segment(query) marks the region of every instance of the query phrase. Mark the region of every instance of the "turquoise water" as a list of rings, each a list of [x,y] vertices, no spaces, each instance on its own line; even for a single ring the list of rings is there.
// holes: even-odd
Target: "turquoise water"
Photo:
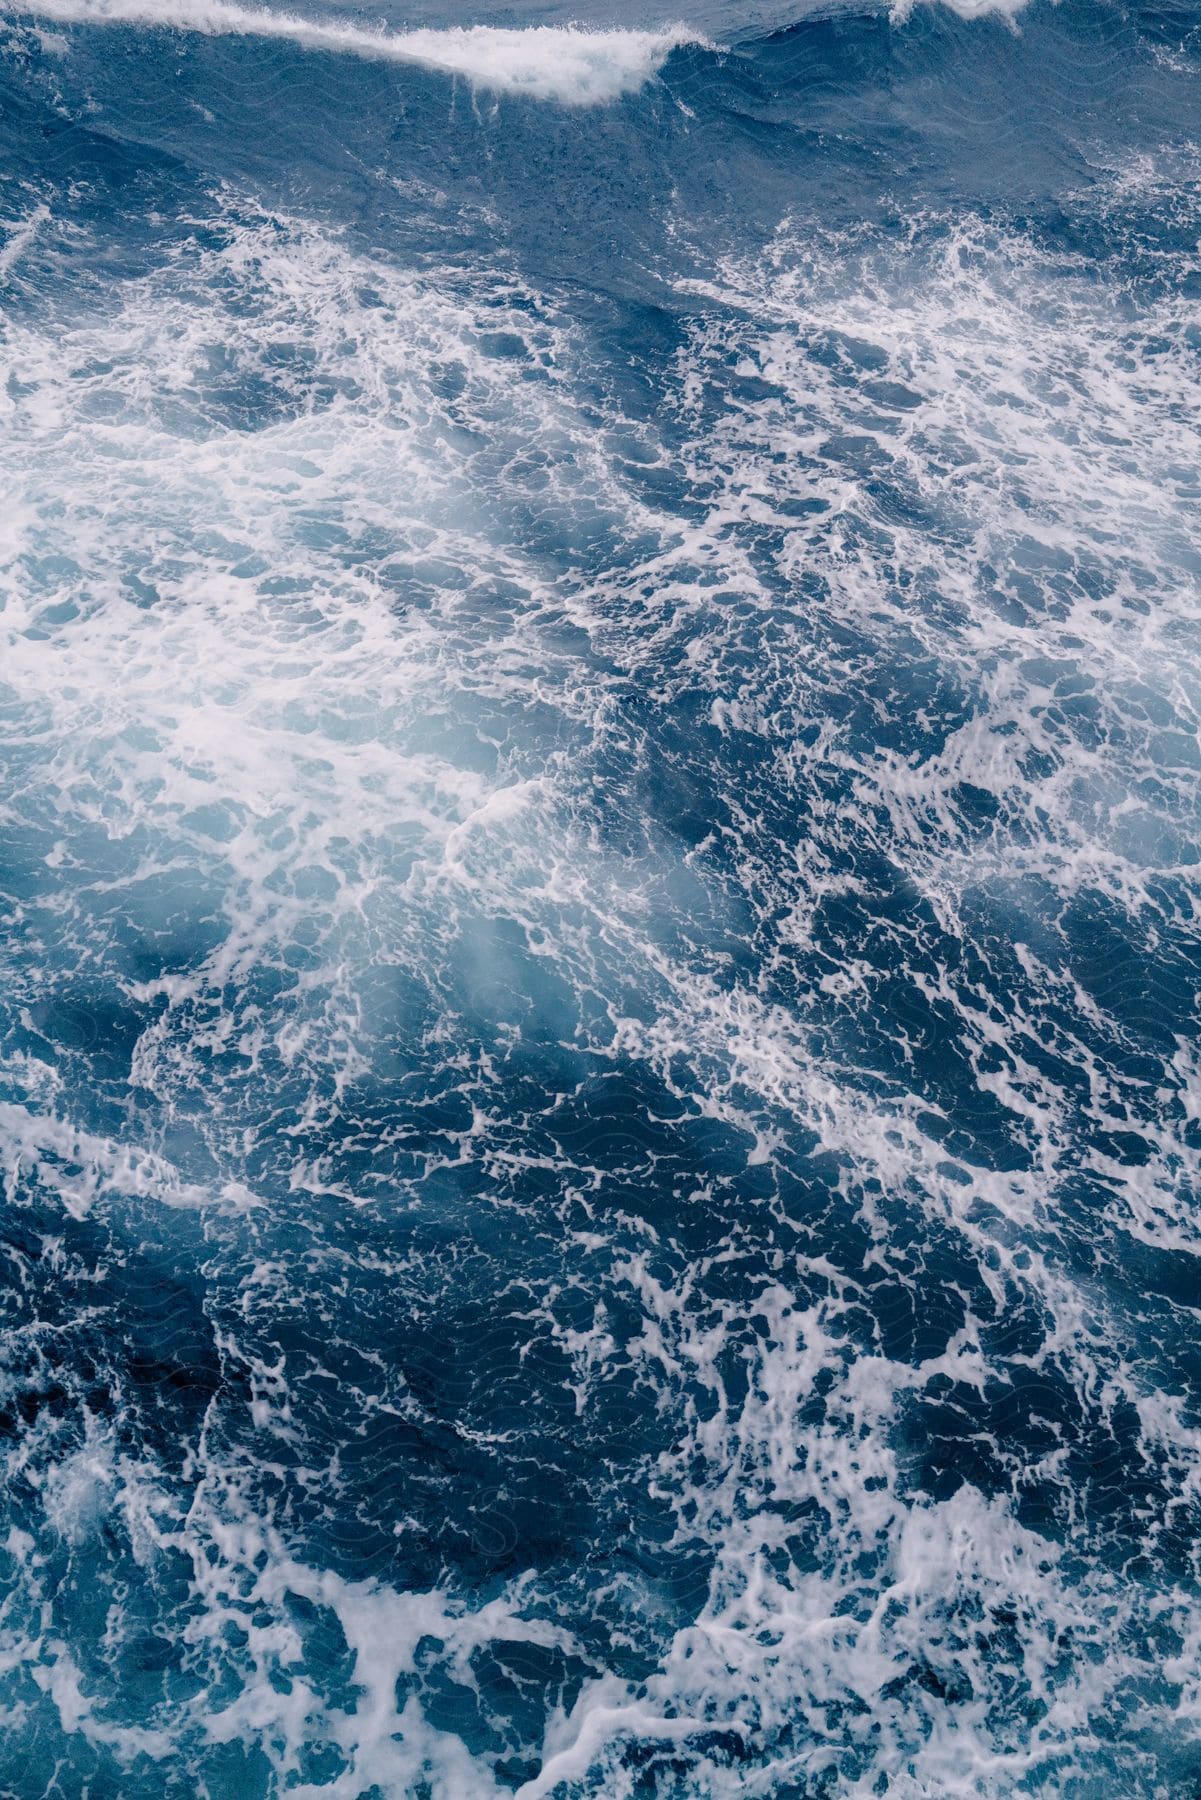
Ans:
[[[1201,12],[1091,0],[862,12],[716,0],[662,19],[627,5],[269,11],[203,0],[43,0],[0,13],[0,1156],[3,1268],[0,1515],[0,1795],[27,1798],[594,1800],[955,1796],[1194,1800],[1201,1790],[1200,736]]]

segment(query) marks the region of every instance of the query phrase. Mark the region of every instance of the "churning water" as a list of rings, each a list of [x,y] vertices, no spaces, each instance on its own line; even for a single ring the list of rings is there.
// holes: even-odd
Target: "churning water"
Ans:
[[[1201,1790],[1201,14],[1194,0],[971,0],[870,11],[781,0],[700,0],[678,19],[602,0],[583,18],[555,0],[280,11],[217,0],[10,0],[0,13],[0,1250],[0,1794],[68,1800],[697,1800],[952,1796],[1192,1800]]]

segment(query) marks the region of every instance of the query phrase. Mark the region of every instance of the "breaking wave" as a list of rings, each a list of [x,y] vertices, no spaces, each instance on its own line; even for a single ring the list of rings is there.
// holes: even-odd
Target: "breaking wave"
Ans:
[[[661,68],[673,48],[706,42],[679,24],[655,30],[590,30],[577,27],[532,26],[520,29],[475,26],[390,32],[332,18],[306,18],[279,11],[228,4],[221,0],[72,0],[40,0],[29,10],[41,19],[72,25],[130,25],[215,36],[252,37],[288,41],[304,48],[429,68],[464,77],[472,85],[486,90],[573,105],[594,105],[637,90]]]

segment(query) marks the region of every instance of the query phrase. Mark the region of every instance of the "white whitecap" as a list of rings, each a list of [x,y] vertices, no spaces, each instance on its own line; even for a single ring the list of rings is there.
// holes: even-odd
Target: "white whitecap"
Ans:
[[[475,88],[574,105],[600,104],[636,91],[661,68],[674,47],[706,41],[684,24],[669,24],[653,30],[587,30],[576,26],[515,29],[473,26],[388,33],[334,18],[318,20],[215,0],[37,0],[23,11],[64,24],[108,24],[166,28],[211,36],[248,36],[289,41],[309,49],[433,68],[466,78]]]

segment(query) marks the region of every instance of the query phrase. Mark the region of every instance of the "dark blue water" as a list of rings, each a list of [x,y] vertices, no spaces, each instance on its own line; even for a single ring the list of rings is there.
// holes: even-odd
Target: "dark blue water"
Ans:
[[[915,5],[908,16],[712,0],[668,25],[618,0],[584,18],[556,5],[262,15],[210,0],[48,0],[0,17],[0,1165],[3,1235],[0,1527],[0,1793],[16,1800],[400,1800],[1062,1796],[1069,1800],[1194,1800],[1201,1791],[1201,674],[1201,14],[1195,4]]]

